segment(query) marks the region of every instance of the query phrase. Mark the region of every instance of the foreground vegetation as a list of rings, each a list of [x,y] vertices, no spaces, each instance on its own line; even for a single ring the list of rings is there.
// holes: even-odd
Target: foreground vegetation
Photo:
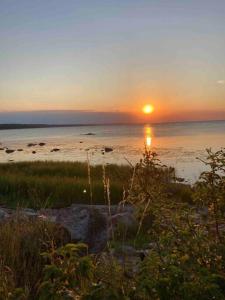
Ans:
[[[38,299],[42,300],[75,299],[132,299],[136,300],[149,299],[201,300],[216,299],[225,299],[225,228],[224,224],[225,202],[225,154],[223,150],[214,153],[209,149],[205,163],[208,168],[200,177],[198,182],[191,188],[183,187],[178,183],[173,169],[163,166],[154,152],[146,151],[142,160],[133,168],[127,188],[121,201],[125,204],[133,205],[138,222],[131,231],[124,227],[118,227],[114,232],[112,240],[104,252],[97,255],[89,254],[87,245],[68,243],[58,227],[43,221],[21,220],[10,220],[0,226],[0,299]],[[120,248],[128,244],[141,251],[140,258],[132,257],[131,262],[126,255],[116,256]],[[111,180],[104,174],[103,186]],[[183,195],[176,198],[176,194]]]

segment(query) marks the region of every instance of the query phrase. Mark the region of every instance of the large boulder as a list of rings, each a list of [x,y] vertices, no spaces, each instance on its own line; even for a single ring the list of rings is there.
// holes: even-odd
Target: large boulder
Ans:
[[[132,237],[137,233],[138,227],[138,223],[134,215],[134,214],[133,210],[129,209],[125,209],[125,210],[116,212],[110,216],[108,218],[108,237],[112,237],[116,231],[120,231],[119,232],[124,234],[128,237]]]
[[[99,252],[105,247],[108,240],[107,224],[107,220],[105,215],[98,210],[91,206],[82,206],[72,205],[71,207],[59,209],[47,209],[39,211],[39,217],[45,218],[50,221],[61,225],[69,231],[71,235],[71,240],[77,242],[82,242],[87,243],[91,252]]]

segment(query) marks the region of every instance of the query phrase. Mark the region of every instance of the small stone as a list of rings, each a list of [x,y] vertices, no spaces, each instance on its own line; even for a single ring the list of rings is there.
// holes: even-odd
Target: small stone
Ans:
[[[8,154],[10,154],[16,151],[14,150],[7,149],[5,152]]]
[[[57,152],[61,150],[57,148],[53,148],[50,152]]]
[[[89,132],[90,133],[83,134],[85,135],[92,136],[97,134],[93,133]]]
[[[109,147],[105,147],[104,150],[106,152],[112,152],[113,150],[113,148]]]

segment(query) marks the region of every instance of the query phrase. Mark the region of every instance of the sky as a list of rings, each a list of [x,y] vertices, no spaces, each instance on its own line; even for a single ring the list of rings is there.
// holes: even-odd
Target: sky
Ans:
[[[65,116],[67,112],[73,115],[76,122],[77,115],[83,114],[83,123],[98,115],[108,120],[107,116],[112,115],[115,122],[121,120],[121,116],[133,122],[146,120],[141,111],[143,104],[150,103],[155,107],[154,113],[147,117],[153,122],[214,119],[225,119],[225,0],[219,0],[138,0],[47,0],[0,0],[0,122],[12,122],[15,116],[30,116],[45,115],[51,122],[54,114],[56,123],[60,113]]]

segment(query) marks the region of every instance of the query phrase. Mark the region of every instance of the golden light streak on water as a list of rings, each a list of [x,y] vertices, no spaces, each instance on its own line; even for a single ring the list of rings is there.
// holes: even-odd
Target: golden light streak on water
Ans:
[[[145,143],[146,147],[150,148],[152,144],[152,131],[150,127],[148,126],[146,126],[144,131],[145,133]]]

